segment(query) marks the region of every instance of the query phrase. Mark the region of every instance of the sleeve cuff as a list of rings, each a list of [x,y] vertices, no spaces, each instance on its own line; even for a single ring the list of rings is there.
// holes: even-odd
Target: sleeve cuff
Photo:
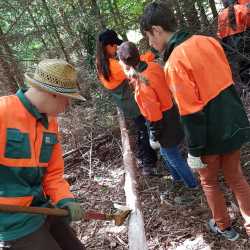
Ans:
[[[197,157],[200,157],[202,154],[202,149],[190,149],[189,147],[188,152],[191,156]]]
[[[66,199],[61,199],[56,205],[56,207],[60,208],[64,207],[67,203],[75,202],[77,201],[73,198],[64,198]]]

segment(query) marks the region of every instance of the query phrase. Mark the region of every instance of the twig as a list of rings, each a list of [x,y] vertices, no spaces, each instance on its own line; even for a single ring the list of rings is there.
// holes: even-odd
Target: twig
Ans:
[[[154,209],[150,218],[145,226],[146,231],[148,227],[148,226],[151,222],[152,220],[155,216],[157,212],[157,211],[158,210]]]
[[[78,151],[82,150],[84,148],[88,148],[88,146],[83,146],[85,145],[81,146],[77,148],[71,150],[67,152],[63,155],[63,158],[65,158],[77,152]]]
[[[93,178],[92,177],[92,155],[93,143],[93,139],[92,141],[93,133],[91,128],[91,131],[90,136],[91,142],[89,154],[89,179]]]

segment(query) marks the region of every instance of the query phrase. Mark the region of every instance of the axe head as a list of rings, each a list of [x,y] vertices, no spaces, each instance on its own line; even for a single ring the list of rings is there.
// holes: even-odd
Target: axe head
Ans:
[[[113,218],[115,222],[115,225],[119,226],[122,225],[131,212],[133,210],[128,209],[127,210],[121,211],[119,211],[113,214]]]
[[[115,221],[115,225],[119,226],[122,225],[131,212],[132,210],[126,206],[125,206],[118,204],[114,204],[114,206],[117,210],[116,212],[112,214],[113,220]]]

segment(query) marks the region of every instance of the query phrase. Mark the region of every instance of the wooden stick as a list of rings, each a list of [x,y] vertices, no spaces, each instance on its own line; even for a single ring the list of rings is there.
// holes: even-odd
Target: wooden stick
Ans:
[[[24,213],[41,214],[45,215],[62,216],[68,216],[69,214],[67,210],[65,209],[53,208],[35,207],[26,207],[11,205],[0,204],[0,212],[7,212]]]

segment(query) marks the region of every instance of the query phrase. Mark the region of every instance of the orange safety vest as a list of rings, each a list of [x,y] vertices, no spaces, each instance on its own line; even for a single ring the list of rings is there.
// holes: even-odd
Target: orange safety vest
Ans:
[[[99,78],[104,87],[110,90],[117,88],[126,78],[126,76],[118,60],[113,58],[110,58],[109,61],[110,77],[109,81],[108,81],[101,75],[99,75]],[[155,55],[150,51],[147,51],[147,52],[139,56],[141,61],[150,62],[154,60],[155,59]]]
[[[238,4],[242,4],[242,5],[250,3],[250,0],[238,0]]]
[[[164,72],[162,68],[159,64],[153,62],[149,62],[147,67],[144,71],[139,74],[143,77],[147,83],[138,80],[138,81],[135,85],[135,98],[141,112],[145,118],[151,122],[161,120],[163,116],[163,112],[167,110],[172,108],[173,104],[170,92],[165,82]]]
[[[223,38],[240,33],[246,31],[246,29],[250,27],[250,9],[245,5],[238,4],[234,5],[236,21],[236,29],[231,28],[229,23],[228,14],[229,8],[227,8],[223,10],[219,13],[218,20],[218,31],[217,33],[218,37]]]
[[[111,58],[110,57],[109,61],[110,77],[109,81],[108,79],[107,81],[103,76],[104,75],[99,75],[99,78],[101,82],[104,86],[106,88],[110,90],[117,88],[126,78],[126,76],[118,60]]]
[[[140,55],[140,60],[142,61],[149,62],[153,62],[155,59],[155,54],[151,51],[146,51],[144,54]]]
[[[210,100],[214,98],[223,90],[233,84],[232,74],[225,54],[221,46],[218,41],[211,37],[196,35],[193,36],[174,48],[164,68],[166,81],[179,108],[180,115],[188,115],[202,110]]]
[[[73,198],[72,194],[69,190],[69,184],[63,179],[64,169],[64,162],[62,156],[62,150],[57,138],[58,136],[58,126],[55,118],[49,118],[48,128],[45,128],[24,106],[16,95],[0,97],[0,135],[2,142],[0,145],[0,172],[5,169],[6,174],[6,178],[13,178],[10,183],[6,185],[6,190],[11,191],[11,196],[2,192],[4,196],[0,196],[0,204],[8,204],[24,206],[29,206],[32,202],[34,197],[33,188],[40,188],[44,193],[50,197],[52,203],[56,204],[61,200],[67,198]],[[26,185],[30,185],[28,189]],[[22,187],[26,191],[22,191]]]

